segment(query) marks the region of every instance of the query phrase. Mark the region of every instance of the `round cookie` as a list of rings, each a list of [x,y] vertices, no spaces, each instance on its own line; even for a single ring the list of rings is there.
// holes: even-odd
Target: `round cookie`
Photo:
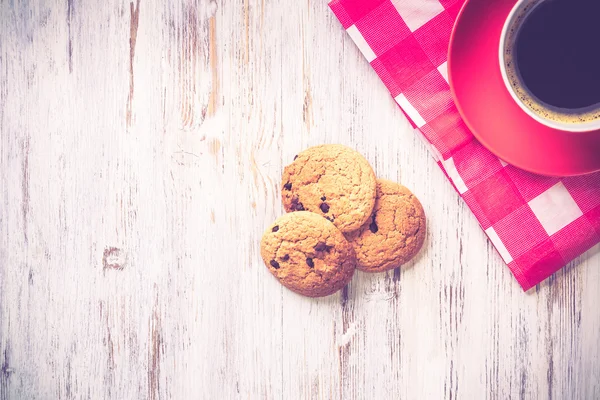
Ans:
[[[300,153],[291,164],[285,167],[282,178],[282,200],[286,212],[307,210],[323,216],[332,222],[343,232],[353,231],[361,227],[367,220],[371,214],[375,202],[376,188],[376,178],[372,168],[364,157],[355,151],[343,145],[320,145],[308,149]]]
[[[357,269],[368,272],[380,272],[396,268],[405,263],[415,256],[422,247],[426,233],[426,219],[421,203],[405,186],[387,180],[377,179],[377,197],[372,216],[359,230],[345,235],[354,248],[357,258]]]
[[[276,220],[265,232],[261,241],[261,255],[270,272],[287,288],[300,294],[311,297],[318,297],[330,295],[344,287],[350,280],[354,272],[356,260],[354,250],[343,235],[333,224],[317,214],[306,212],[297,212],[284,215]]]

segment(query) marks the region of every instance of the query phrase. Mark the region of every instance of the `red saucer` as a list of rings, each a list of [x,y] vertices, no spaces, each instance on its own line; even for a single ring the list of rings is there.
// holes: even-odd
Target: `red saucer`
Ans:
[[[584,133],[569,133],[546,127],[527,115],[514,101],[505,86],[501,74],[499,63],[499,44],[501,31],[505,21],[516,0],[467,0],[458,16],[451,36],[448,59],[448,71],[451,90],[458,109],[465,122],[478,140],[486,147],[504,161],[528,171],[540,174],[554,176],[569,176],[590,173],[600,170],[600,131]]]

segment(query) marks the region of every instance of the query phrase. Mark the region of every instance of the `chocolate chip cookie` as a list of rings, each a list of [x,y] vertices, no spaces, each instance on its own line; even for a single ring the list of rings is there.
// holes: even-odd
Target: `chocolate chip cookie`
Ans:
[[[308,149],[300,153],[291,164],[285,167],[282,178],[282,200],[286,212],[307,210],[321,215],[333,223],[341,232],[349,232],[360,228],[371,215],[375,203],[376,189],[376,178],[372,168],[364,157],[355,151],[343,145],[320,145]]]
[[[424,211],[420,202],[406,187],[387,180],[377,179],[377,196],[373,212],[369,219],[359,230],[345,235],[354,248],[357,256],[357,268],[367,272],[380,272],[396,268],[405,263],[415,256],[422,247],[426,233],[426,221]]]
[[[318,297],[330,295],[344,287],[350,280],[354,272],[356,260],[354,250],[342,234],[331,222],[316,214],[304,211],[287,214],[279,218],[265,232],[261,241],[261,254],[265,264],[273,275],[286,287],[300,294],[311,297]]]

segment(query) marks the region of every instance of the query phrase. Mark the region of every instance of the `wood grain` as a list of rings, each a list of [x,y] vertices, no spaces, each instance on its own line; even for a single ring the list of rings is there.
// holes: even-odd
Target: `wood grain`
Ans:
[[[461,200],[449,184],[369,66],[322,1],[183,1],[179,2],[98,0],[0,1],[0,399],[211,399],[215,398],[600,399],[600,257],[596,248],[532,291],[523,293]],[[263,229],[283,211],[278,198],[281,170],[302,148],[323,143],[342,143],[356,148],[370,160],[379,176],[402,182],[420,196],[429,219],[426,249],[404,269],[384,274],[358,274],[342,293],[314,301],[284,290],[260,262],[259,241]]]

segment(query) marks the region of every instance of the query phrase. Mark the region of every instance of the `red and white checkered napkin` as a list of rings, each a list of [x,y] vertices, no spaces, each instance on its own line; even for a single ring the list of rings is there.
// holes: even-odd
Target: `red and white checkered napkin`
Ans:
[[[600,173],[581,177],[559,179],[535,175],[506,164],[480,145],[464,124],[453,102],[448,84],[446,62],[451,29],[464,0],[332,0],[329,5],[355,43],[382,80],[395,100],[430,146],[434,157],[477,218],[481,226],[524,290],[531,288],[600,241]]]

